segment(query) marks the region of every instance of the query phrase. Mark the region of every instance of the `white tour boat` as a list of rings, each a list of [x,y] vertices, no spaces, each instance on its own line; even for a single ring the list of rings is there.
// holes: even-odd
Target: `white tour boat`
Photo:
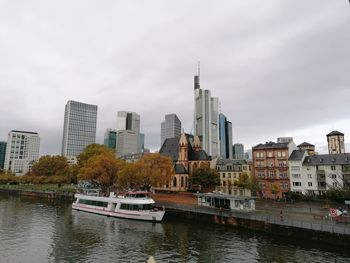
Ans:
[[[95,196],[88,195],[84,194],[75,194],[75,200],[72,205],[72,209],[89,212],[97,214],[122,218],[152,221],[160,222],[162,219],[165,213],[164,209],[158,209],[154,207],[155,201],[150,197],[148,192],[129,192],[124,196],[117,196],[112,192],[109,197]]]

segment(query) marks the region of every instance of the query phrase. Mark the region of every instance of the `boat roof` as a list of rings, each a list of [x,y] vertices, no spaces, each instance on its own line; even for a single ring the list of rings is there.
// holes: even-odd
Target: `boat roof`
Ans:
[[[118,197],[111,197],[93,196],[81,194],[75,194],[75,197],[81,199],[97,201],[106,202],[118,203],[118,202],[122,203],[131,204],[152,204],[156,202],[151,198],[143,198],[145,199],[139,198],[134,198],[122,197],[124,198]]]

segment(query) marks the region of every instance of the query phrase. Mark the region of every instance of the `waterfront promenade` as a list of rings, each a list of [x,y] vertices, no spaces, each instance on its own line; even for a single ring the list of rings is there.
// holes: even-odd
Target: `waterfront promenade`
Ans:
[[[156,200],[158,204],[163,205],[167,209],[173,210],[179,213],[184,212],[191,212],[197,214],[205,214],[215,216],[219,216],[227,218],[233,217],[237,219],[248,220],[287,227],[291,227],[319,231],[334,234],[350,235],[350,221],[338,222],[330,217],[329,216],[329,206],[333,207],[337,207],[336,204],[328,205],[318,202],[299,202],[293,203],[279,202],[260,200],[256,200],[256,210],[249,212],[240,212],[200,206],[197,205],[197,198],[191,194],[156,194],[152,197]]]

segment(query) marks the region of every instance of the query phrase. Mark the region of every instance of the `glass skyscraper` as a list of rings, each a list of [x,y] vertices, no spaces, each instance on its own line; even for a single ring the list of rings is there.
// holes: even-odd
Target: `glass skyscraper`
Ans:
[[[67,103],[65,107],[64,127],[63,131],[62,152],[62,156],[77,156],[89,145],[95,143],[96,137],[97,110],[97,105],[87,104],[70,100]]]
[[[226,116],[220,112],[219,117],[219,131],[220,151],[220,156],[226,159],[232,159],[232,123],[228,121],[227,120]]]
[[[165,139],[170,138],[180,137],[181,135],[181,122],[177,116],[176,114],[169,114],[165,115],[165,121],[161,123],[161,148],[163,144],[164,143]]]
[[[0,144],[0,169],[4,169],[4,165],[6,152],[6,144],[8,143],[4,142],[1,141]]]
[[[104,138],[104,145],[110,149],[112,149],[115,153],[116,149],[116,141],[117,133],[116,131],[111,129],[107,129]]]

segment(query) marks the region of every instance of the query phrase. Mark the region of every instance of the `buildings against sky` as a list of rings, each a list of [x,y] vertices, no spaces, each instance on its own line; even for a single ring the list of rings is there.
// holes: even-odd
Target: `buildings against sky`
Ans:
[[[0,141],[0,170],[3,169],[4,169],[5,158],[6,152],[6,147],[7,143],[3,141]]]
[[[62,155],[67,157],[72,156],[77,156],[89,145],[95,143],[96,137],[97,110],[97,106],[95,105],[83,103],[75,101],[69,100],[65,107],[64,126],[63,130],[62,151]]]
[[[17,175],[22,175],[30,171],[31,167],[35,161],[39,159],[40,142],[40,138],[38,133],[34,132],[22,131],[13,130],[8,133],[8,138],[7,143],[5,160],[4,169],[9,171]]]
[[[180,137],[181,133],[181,122],[176,114],[167,114],[166,116],[165,114],[165,119],[161,124],[161,143],[160,145],[162,146],[165,140],[165,139],[170,138]]]
[[[219,146],[220,151],[220,155],[219,156],[226,159],[231,159],[233,158],[232,149],[232,124],[231,122],[227,120],[226,116],[220,112],[219,117],[219,136],[220,148]]]
[[[241,160],[244,159],[248,159],[250,158],[245,158],[244,145],[239,143],[235,143],[232,147],[233,155],[233,159],[237,159]]]
[[[116,143],[116,152],[119,157],[124,155],[140,153],[144,151],[144,147],[145,135],[142,133],[140,133],[140,115],[134,112],[120,111],[117,114],[117,120]]]
[[[200,140],[202,145],[202,149],[206,151],[213,158],[220,156],[219,135],[219,99],[211,96],[211,90],[204,90],[200,88],[199,74],[196,76],[194,76],[194,100],[195,104],[194,117],[194,135],[198,136]]]

